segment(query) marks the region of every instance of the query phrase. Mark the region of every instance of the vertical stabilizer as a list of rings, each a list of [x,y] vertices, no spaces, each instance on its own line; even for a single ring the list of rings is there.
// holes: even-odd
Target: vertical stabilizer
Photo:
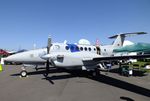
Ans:
[[[123,46],[123,44],[126,36],[127,37],[137,35],[148,34],[145,32],[134,32],[132,33],[125,33],[116,35],[109,37],[111,39],[116,38],[116,39],[113,44],[114,47],[118,47]]]
[[[125,39],[125,36],[120,34],[118,35],[117,35],[116,39],[113,43],[114,48],[115,47],[118,47],[123,46],[123,43]]]

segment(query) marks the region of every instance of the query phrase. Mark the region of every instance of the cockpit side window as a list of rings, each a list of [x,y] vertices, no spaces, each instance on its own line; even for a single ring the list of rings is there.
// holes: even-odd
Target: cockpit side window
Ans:
[[[67,46],[64,48],[67,50],[69,50],[69,47]]]
[[[67,44],[67,45],[69,48],[71,52],[78,52],[79,51],[79,47],[75,44]]]

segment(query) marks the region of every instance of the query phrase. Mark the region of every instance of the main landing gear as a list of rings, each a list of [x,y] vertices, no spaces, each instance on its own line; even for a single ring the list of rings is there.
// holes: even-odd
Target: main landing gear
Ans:
[[[93,77],[97,77],[100,76],[100,72],[99,68],[96,68],[92,71],[91,72]]]

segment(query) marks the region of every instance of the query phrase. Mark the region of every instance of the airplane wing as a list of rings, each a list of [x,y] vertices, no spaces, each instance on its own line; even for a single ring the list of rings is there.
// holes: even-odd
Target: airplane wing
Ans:
[[[134,55],[122,56],[118,56],[104,57],[99,57],[93,58],[93,61],[98,62],[106,61],[111,60],[122,60],[135,59],[148,58],[150,58],[150,54],[147,54],[143,55]]]

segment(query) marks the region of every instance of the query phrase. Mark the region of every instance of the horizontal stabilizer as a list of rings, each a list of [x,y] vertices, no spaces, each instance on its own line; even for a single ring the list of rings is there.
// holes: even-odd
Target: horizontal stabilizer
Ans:
[[[119,35],[123,37],[132,36],[137,35],[148,34],[145,32],[134,32],[132,33],[125,33],[119,34],[109,37],[111,39],[119,37],[117,36]]]

